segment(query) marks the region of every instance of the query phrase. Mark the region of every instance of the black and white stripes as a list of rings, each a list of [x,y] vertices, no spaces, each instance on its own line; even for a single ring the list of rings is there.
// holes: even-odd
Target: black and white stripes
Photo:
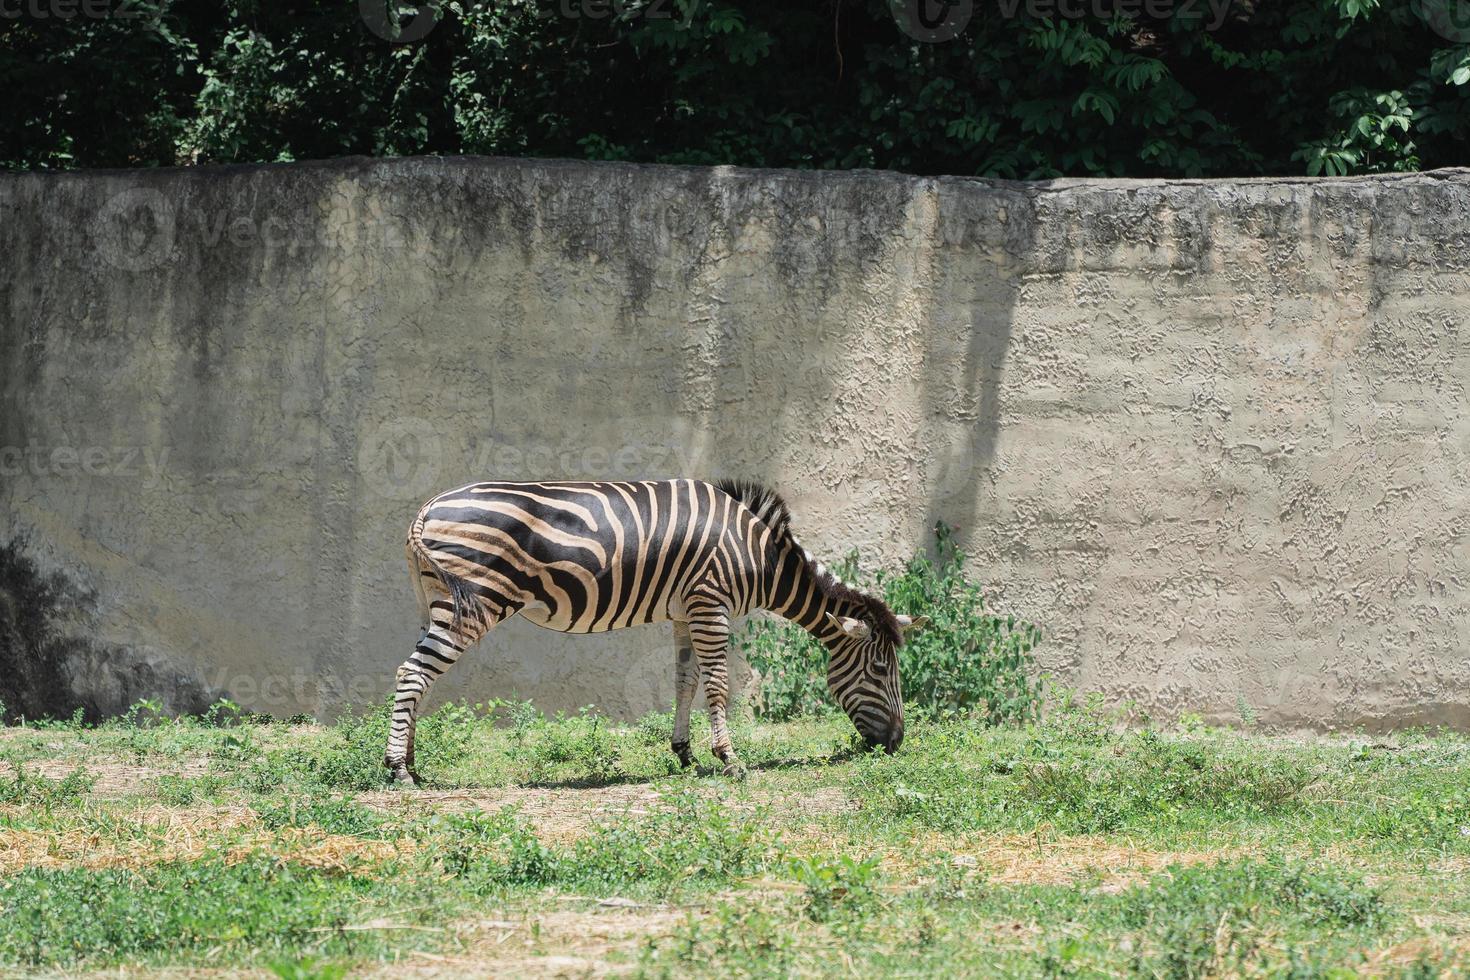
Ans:
[[[778,494],[752,483],[674,480],[634,482],[480,483],[447,492],[425,504],[411,526],[406,546],[428,623],[414,652],[397,671],[397,691],[386,761],[396,780],[413,781],[413,738],[417,711],[432,682],[493,626],[517,613],[538,625],[564,632],[589,633],[672,619],[675,626],[676,716],[672,747],[686,766],[692,760],[688,740],[689,714],[697,683],[703,681],[711,719],[713,752],[733,771],[739,768],[726,725],[728,689],[726,654],[731,620],[757,609],[768,609],[800,624],[828,646],[830,691],[868,742],[896,750],[904,729],[896,655],[904,630],[920,625],[892,614],[880,600],[849,588],[813,559],[791,534],[789,512]]]

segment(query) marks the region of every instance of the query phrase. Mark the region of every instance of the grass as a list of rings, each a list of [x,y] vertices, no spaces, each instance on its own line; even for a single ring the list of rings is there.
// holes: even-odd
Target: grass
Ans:
[[[1127,731],[1091,706],[1058,705],[1030,724],[989,728],[967,720],[915,721],[897,756],[861,754],[841,716],[768,724],[741,720],[735,734],[752,775],[730,782],[707,754],[693,773],[674,771],[667,714],[617,726],[589,711],[548,720],[523,705],[441,708],[420,728],[423,791],[387,790],[379,772],[386,715],[381,709],[333,726],[266,724],[237,712],[175,722],[146,711],[96,727],[57,723],[0,730],[0,972],[249,967],[292,978],[404,972],[769,976],[829,974],[1148,977],[1462,975],[1470,966],[1470,739],[1417,733],[1386,739],[1287,739],[1184,726]]]

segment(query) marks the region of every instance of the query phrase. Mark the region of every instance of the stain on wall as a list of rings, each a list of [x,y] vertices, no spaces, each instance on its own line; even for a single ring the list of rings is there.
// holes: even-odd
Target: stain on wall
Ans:
[[[88,620],[57,628],[94,651],[57,676],[145,661],[179,706],[222,691],[257,711],[327,713],[383,696],[418,632],[401,539],[418,504],[435,491],[481,478],[751,476],[781,487],[812,550],[835,557],[856,546],[874,563],[894,564],[922,543],[936,518],[956,524],[997,607],[1042,623],[1044,664],[1060,681],[1164,717],[1184,710],[1287,727],[1470,726],[1465,596],[1470,284],[1470,174],[1460,171],[1354,179],[1007,182],[863,172],[823,173],[457,158],[0,176],[0,542],[21,540],[37,575],[63,574],[89,591]],[[667,627],[567,638],[512,620],[436,687],[436,697],[531,697],[549,711],[591,704],[624,716],[671,704],[673,643]],[[0,670],[26,670],[24,646],[7,640]]]

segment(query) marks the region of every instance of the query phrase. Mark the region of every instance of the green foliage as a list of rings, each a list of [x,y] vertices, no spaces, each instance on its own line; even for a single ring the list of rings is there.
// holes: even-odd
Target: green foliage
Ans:
[[[728,976],[789,976],[794,974],[792,967],[796,954],[793,931],[784,916],[760,902],[737,903],[721,903],[710,917],[691,916],[679,927],[670,943],[647,942],[640,954],[640,974],[649,977],[668,977],[685,976],[712,963],[720,963]]]
[[[1203,743],[1161,738],[1151,731],[1145,731],[1120,742],[1111,759],[1072,759],[1026,763],[1019,770],[1031,806],[1080,831],[1113,830],[1140,819],[1166,820],[1180,812],[1206,805],[1223,814],[1272,813],[1299,803],[1299,794],[1315,778],[1313,773],[1298,767],[1266,764],[1251,757],[1231,757]]]
[[[267,964],[270,972],[283,980],[341,980],[348,974],[346,965],[320,961],[312,956],[298,960],[280,960]]]
[[[187,777],[164,773],[157,778],[153,794],[158,802],[166,806],[188,806],[216,799],[230,786],[230,781],[220,774],[208,774],[196,777]]]
[[[801,628],[787,621],[755,616],[735,640],[748,664],[760,675],[759,687],[751,707],[756,718],[772,721],[784,721],[800,717],[819,716],[834,710],[827,691],[826,675],[827,651],[818,641]]]
[[[128,727],[139,728],[148,728],[163,724],[167,724],[172,720],[165,710],[161,701],[154,699],[141,699],[129,707],[121,719],[121,724]]]
[[[1392,841],[1411,841],[1425,845],[1444,845],[1463,842],[1470,836],[1470,791],[1463,786],[1449,787],[1410,786],[1402,789],[1392,797],[1373,795],[1354,802],[1340,811],[1339,818],[1350,832],[1371,838]]]
[[[15,763],[13,777],[8,779],[0,778],[0,804],[32,806],[48,809],[60,806],[74,806],[82,802],[95,783],[96,777],[79,767],[58,780],[27,772],[21,764]]]
[[[732,812],[731,808],[687,789],[667,794],[659,808],[644,818],[608,823],[577,844],[574,861],[580,879],[615,888],[630,882],[658,883],[665,889],[682,882],[720,882],[757,873],[771,866],[780,856],[779,842],[763,810]]]
[[[555,880],[565,858],[544,847],[521,822],[514,808],[506,808],[494,814],[478,811],[436,818],[427,827],[441,841],[438,852],[444,868],[449,873],[481,884],[544,885]]]
[[[980,586],[964,578],[964,558],[951,529],[941,521],[935,528],[937,561],[920,552],[896,577],[877,576],[884,597],[896,613],[930,617],[929,627],[910,635],[899,657],[905,700],[934,715],[976,714],[990,724],[1023,721],[1034,718],[1042,698],[1042,681],[1037,677],[1031,653],[1042,637],[1039,628],[1014,618],[986,614]]]
[[[880,592],[895,613],[929,617],[929,627],[910,634],[898,657],[905,700],[920,717],[975,715],[992,724],[1023,721],[1035,717],[1042,695],[1042,681],[1035,671],[1031,651],[1040,640],[1040,630],[1030,624],[986,613],[980,586],[964,578],[964,555],[948,525],[936,524],[936,559],[919,552],[896,575],[877,574],[868,586]],[[825,647],[794,624],[761,618],[752,620],[738,641],[749,663],[761,674],[761,685],[753,707],[757,717],[779,721],[828,711]],[[854,552],[836,571],[845,580],[863,583]]]
[[[916,172],[1032,178],[1060,175],[1174,176],[1387,171],[1465,163],[1470,47],[1460,32],[1438,33],[1421,14],[1455,4],[1356,0],[1231,4],[1218,19],[1212,5],[1179,3],[1117,12],[1073,4],[1074,15],[1006,15],[979,1],[962,35],[944,43],[920,43],[899,30],[891,0],[847,0],[833,4],[742,4],[734,0],[620,1],[601,16],[573,16],[584,4],[539,0],[436,4],[438,21],[422,38],[389,40],[369,30],[356,4],[275,5],[239,0],[207,5],[131,0],[132,17],[7,18],[0,39],[0,66],[14,109],[0,118],[0,166],[35,168],[281,160],[366,155],[485,153],[678,163],[823,168],[875,167]]]
[[[1292,157],[1307,163],[1307,174],[1333,176],[1357,173],[1416,170],[1420,163],[1411,134],[1416,102],[1400,90],[1375,93],[1358,87],[1333,96],[1328,106],[1332,117],[1340,121],[1342,128],[1319,141],[1304,144]]]

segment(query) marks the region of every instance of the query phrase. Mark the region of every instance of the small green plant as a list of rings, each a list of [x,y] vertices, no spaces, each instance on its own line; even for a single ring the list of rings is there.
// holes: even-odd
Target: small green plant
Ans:
[[[667,746],[672,738],[674,723],[674,716],[672,712],[652,712],[639,719],[634,729],[634,736],[645,745],[654,746]]]
[[[282,980],[342,980],[347,974],[347,966],[323,961],[310,957],[297,960],[278,960],[268,964],[269,971]]]
[[[815,921],[823,922],[829,921],[839,914],[852,912],[862,908],[875,899],[878,859],[874,857],[858,860],[847,855],[819,856],[793,858],[788,861],[788,868],[794,880],[805,888],[807,915]]]
[[[162,702],[155,699],[141,699],[129,707],[123,716],[122,723],[126,726],[137,728],[146,728],[166,723],[170,720],[166,714]]]
[[[980,586],[964,576],[965,557],[950,527],[940,521],[935,528],[936,560],[923,553],[916,555],[897,576],[876,578],[895,613],[928,616],[931,625],[911,636],[901,652],[900,662],[905,698],[930,715],[974,715],[992,724],[1020,722],[1035,718],[1042,702],[1043,682],[1033,667],[1032,651],[1042,638],[1038,627],[1012,617],[987,614]]]
[[[211,727],[229,727],[247,723],[254,723],[258,716],[244,709],[236,703],[228,699],[222,698],[209,706],[199,718],[204,725]]]
[[[645,816],[608,823],[577,843],[573,864],[579,879],[605,887],[621,887],[634,882],[665,895],[683,881],[722,882],[763,871],[778,859],[780,848],[777,836],[770,829],[763,808],[751,813],[736,813],[719,801],[707,799],[689,788],[666,794],[659,808]]]
[[[791,976],[796,945],[789,925],[780,914],[757,903],[736,904],[722,903],[709,918],[702,918],[692,915],[664,942],[650,936],[640,953],[641,974],[647,976],[687,976],[691,967],[705,967],[713,963],[721,964],[722,972],[738,977]]]
[[[898,657],[905,700],[917,714],[931,717],[976,716],[991,724],[1028,721],[1039,715],[1044,685],[1034,666],[1032,651],[1040,641],[1040,629],[1015,617],[987,614],[981,587],[964,576],[965,557],[951,529],[941,521],[935,527],[935,559],[921,551],[894,576],[879,572],[868,581],[859,568],[855,551],[835,570],[843,579],[877,590],[896,613],[930,618],[929,627],[910,636]],[[783,620],[755,617],[738,640],[745,657],[760,674],[760,688],[752,709],[758,718],[778,721],[830,712],[825,673],[828,652],[801,628]]]

